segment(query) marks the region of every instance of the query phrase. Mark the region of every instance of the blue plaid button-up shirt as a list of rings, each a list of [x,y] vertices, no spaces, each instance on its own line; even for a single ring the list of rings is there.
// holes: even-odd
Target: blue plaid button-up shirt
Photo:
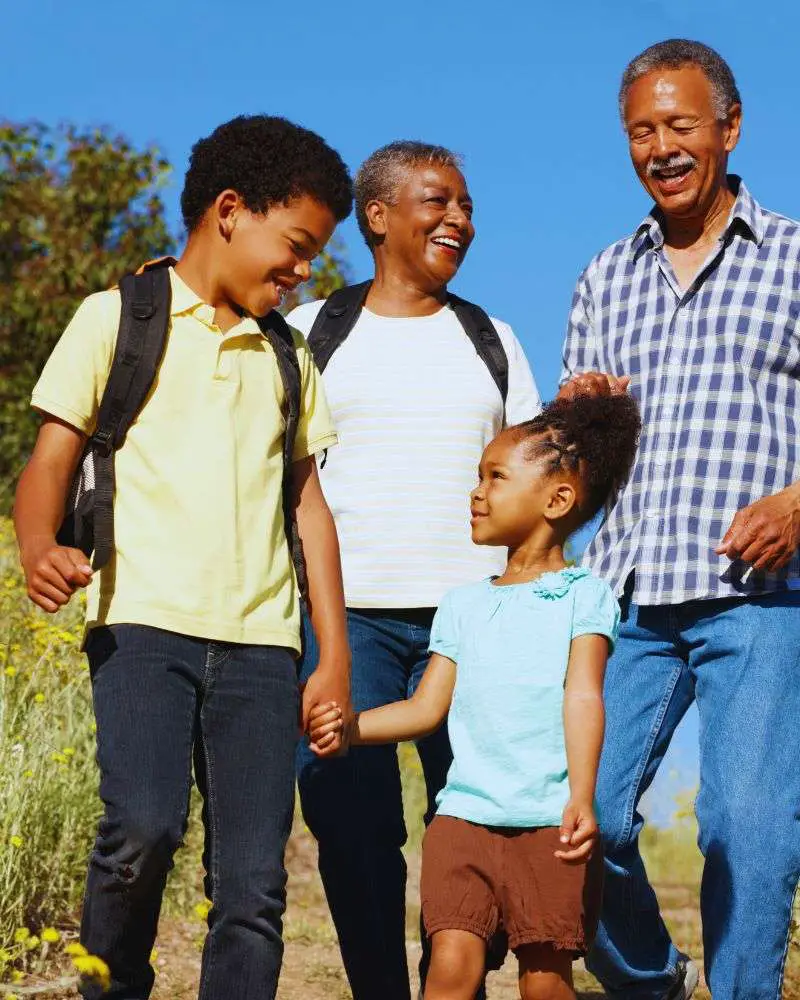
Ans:
[[[633,570],[633,600],[644,605],[674,604],[690,600],[753,595],[800,587],[800,554],[795,555],[787,568],[776,574],[760,572],[714,552],[738,509],[800,480],[800,224],[760,208],[739,178],[730,178],[737,196],[726,230],[691,286],[682,292],[664,249],[664,234],[656,210],[631,235],[601,252],[581,275],[575,291],[565,344],[563,379],[591,369],[631,377],[631,391],[640,403],[644,430],[632,475],[586,552],[585,561],[620,593]]]

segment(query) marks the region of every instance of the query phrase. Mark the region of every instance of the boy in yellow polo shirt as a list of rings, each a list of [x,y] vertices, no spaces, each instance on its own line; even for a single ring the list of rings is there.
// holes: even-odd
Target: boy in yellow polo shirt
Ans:
[[[301,409],[292,466],[297,523],[306,555],[310,614],[324,654],[300,701],[295,663],[300,644],[298,593],[284,528],[282,500],[283,389],[274,353],[255,320],[279,304],[283,294],[309,277],[310,263],[351,209],[351,182],[341,158],[316,135],[277,117],[234,118],[194,146],[181,201],[189,242],[170,276],[172,296],[167,345],[154,387],[115,457],[114,552],[109,563],[94,575],[83,552],[55,543],[69,485],[97,416],[112,359],[121,314],[117,290],[92,295],[81,304],[46,365],[31,401],[45,415],[34,452],[19,484],[14,515],[30,599],[50,613],[65,605],[77,588],[89,586],[87,651],[92,677],[104,811],[88,873],[81,942],[110,965],[113,985],[103,997],[145,1000],[155,978],[150,963],[165,880],[185,828],[192,764],[204,798],[206,891],[212,902],[199,991],[202,1000],[263,1000],[274,997],[281,963],[286,874],[282,863],[294,801],[294,752],[299,723],[319,701],[349,701],[349,659],[338,547],[334,525],[319,485],[314,455],[337,440],[318,374],[302,336],[294,336],[301,373]],[[87,983],[84,996],[101,995]]]

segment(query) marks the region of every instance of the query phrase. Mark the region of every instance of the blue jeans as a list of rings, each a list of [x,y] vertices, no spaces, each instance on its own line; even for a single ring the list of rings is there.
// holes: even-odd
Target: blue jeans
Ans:
[[[663,923],[639,853],[638,836],[644,822],[637,809],[642,793],[651,784],[676,728],[694,698],[697,702],[700,728],[700,788],[696,805],[700,848],[705,858],[701,895],[706,975],[714,1000],[776,1000],[780,995],[793,896],[800,874],[800,768],[797,761],[800,726],[800,593],[787,593],[758,598],[698,601],[673,606],[624,608],[620,639],[608,666],[605,687],[607,726],[597,792],[606,859],[604,909],[595,945],[587,963],[610,995],[629,998],[662,998],[672,982],[678,954]]]
[[[286,648],[211,642],[140,625],[116,625],[92,630],[87,644],[97,728],[100,791],[105,807],[89,869],[81,933],[82,944],[109,964],[113,982],[107,994],[88,986],[83,996],[108,1000],[147,1000],[155,978],[149,960],[155,938],[162,896],[173,855],[185,832],[193,763],[204,800],[206,895],[213,902],[204,949],[199,997],[203,1000],[273,1000],[284,950],[281,937],[286,878],[283,859],[293,813],[295,748],[298,731],[298,688],[294,654]]]
[[[302,742],[297,755],[298,780],[304,819],[319,843],[319,866],[354,1000],[409,1000],[410,992],[405,943],[405,904],[406,866],[401,850],[406,838],[396,745],[352,748],[345,757],[319,761]],[[367,611],[348,609],[348,625],[352,656],[352,697],[355,710],[365,710],[409,697],[418,685],[429,657],[427,650],[433,611],[429,609]],[[427,790],[426,824],[433,817],[436,795],[443,785],[452,757],[445,725],[438,732],[417,743]],[[306,648],[301,676],[306,679],[316,666],[319,653],[312,629],[306,620]]]

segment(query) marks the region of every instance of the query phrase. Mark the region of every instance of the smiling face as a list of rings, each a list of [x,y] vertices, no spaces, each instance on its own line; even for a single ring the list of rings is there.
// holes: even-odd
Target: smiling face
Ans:
[[[265,214],[254,213],[245,207],[236,192],[226,191],[221,194],[215,204],[219,229],[227,245],[224,273],[222,277],[226,299],[254,317],[261,317],[279,305],[284,295],[309,278],[312,261],[331,237],[337,221],[330,209],[307,194],[291,199],[287,203],[270,207]]]
[[[559,520],[564,526],[566,535],[570,514],[575,514],[580,488],[578,477],[560,471],[554,475],[552,468],[553,452],[545,448],[537,455],[536,440],[546,441],[546,435],[523,436],[511,429],[500,434],[485,448],[479,468],[479,483],[470,496],[471,529],[472,539],[475,544],[517,547],[532,537],[536,531],[544,526],[553,527]]]
[[[625,101],[624,117],[631,158],[639,179],[667,217],[682,219],[700,217],[707,213],[726,184],[727,158],[738,142],[741,120],[741,106],[733,105],[724,121],[719,121],[712,86],[702,69],[690,64],[677,69],[659,69],[646,74],[632,82]]]
[[[392,204],[374,200],[364,208],[376,244],[375,251],[389,268],[400,271],[419,288],[427,292],[435,292],[446,286],[455,275],[474,237],[472,218],[473,205],[463,175],[456,167],[424,163],[409,171],[398,188]]]

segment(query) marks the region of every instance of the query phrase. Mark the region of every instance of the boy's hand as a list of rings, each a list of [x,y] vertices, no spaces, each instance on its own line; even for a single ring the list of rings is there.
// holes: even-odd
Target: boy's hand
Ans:
[[[308,730],[309,734],[309,746],[317,756],[330,756],[341,750],[343,739],[343,731],[344,727],[341,708],[334,702],[316,705],[310,713]]]
[[[564,847],[554,852],[556,857],[568,864],[583,864],[591,857],[599,832],[592,805],[570,800],[565,808],[560,829],[560,839]]]
[[[67,604],[75,590],[85,587],[91,582],[93,572],[85,553],[78,549],[51,544],[22,554],[22,564],[26,579],[28,597],[39,607],[49,613],[54,613]]]
[[[352,711],[350,695],[349,667],[331,666],[321,660],[319,665],[302,688],[301,725],[302,732],[308,732],[311,714],[314,709],[321,705],[335,704],[341,712],[342,730],[335,750],[327,748],[326,756],[346,750],[352,721]]]

